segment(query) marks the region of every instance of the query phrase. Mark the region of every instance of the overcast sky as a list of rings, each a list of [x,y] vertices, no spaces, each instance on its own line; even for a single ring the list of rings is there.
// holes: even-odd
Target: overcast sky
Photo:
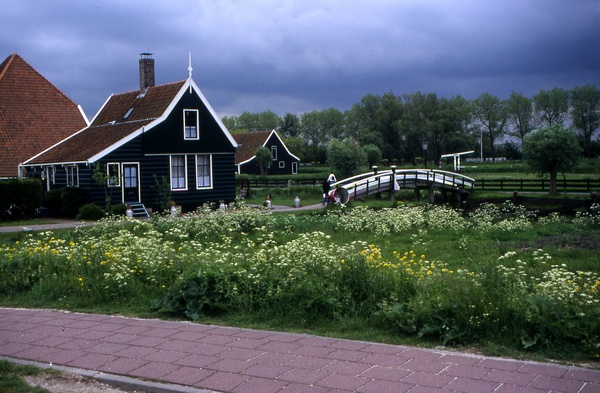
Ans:
[[[506,99],[513,90],[531,97],[542,89],[563,88],[592,84],[600,88],[600,0],[342,0],[336,1],[282,0],[0,0],[0,61],[15,52],[83,108],[90,120],[110,94],[139,89],[138,62],[140,52],[154,52],[157,84],[187,79],[188,53],[192,54],[193,78],[220,116],[271,110],[280,115],[290,112],[295,114],[334,107],[342,111],[348,109],[368,93],[380,95],[390,91],[399,96],[418,91],[445,97],[460,95],[471,100],[485,91]]]

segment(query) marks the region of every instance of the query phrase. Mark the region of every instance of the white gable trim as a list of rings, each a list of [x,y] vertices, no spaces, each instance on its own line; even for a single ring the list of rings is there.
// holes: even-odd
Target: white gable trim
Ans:
[[[281,143],[285,149],[288,154],[292,157],[300,161],[300,159],[289,151],[287,147],[283,141],[279,136],[275,130],[273,129],[265,141],[262,146],[267,147],[267,143],[269,140],[273,135],[274,134]]]

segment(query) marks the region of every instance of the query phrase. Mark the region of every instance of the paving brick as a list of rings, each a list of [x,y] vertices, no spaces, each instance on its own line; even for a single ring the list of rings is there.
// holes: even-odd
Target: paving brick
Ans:
[[[204,355],[196,354],[192,354],[188,356],[173,362],[175,364],[184,366],[199,367],[205,368],[211,364],[221,360],[221,358],[216,356]]]
[[[325,387],[317,386],[313,385],[309,385],[298,383],[291,383],[285,387],[287,388],[283,392],[304,393],[331,393],[331,390]]]
[[[493,393],[548,393],[548,389],[540,389],[536,388],[517,385],[507,384],[503,384]]]
[[[363,393],[402,393],[406,392],[413,387],[413,385],[400,382],[391,381],[387,380],[371,380],[364,385],[360,387],[357,391]]]
[[[554,377],[561,377],[567,373],[568,369],[551,365],[547,365],[535,363],[524,363],[517,371],[525,373],[528,373],[536,375],[542,375]]]
[[[231,341],[227,344],[230,346],[240,348],[254,349],[264,344],[269,341],[264,339],[244,338],[237,337],[234,341]]]
[[[355,341],[345,340],[336,340],[331,343],[330,347],[333,348],[345,350],[358,351],[368,347],[370,344],[368,343]]]
[[[591,381],[595,382],[600,383],[600,370],[573,369],[568,371],[564,376],[565,378],[586,381]]]
[[[325,347],[321,347],[309,345],[303,345],[291,351],[291,353],[295,355],[304,356],[323,357],[335,351],[335,349]]]
[[[489,373],[490,369],[479,367],[474,366],[456,365],[450,365],[439,373],[442,375],[446,375],[458,377],[463,377],[473,379],[481,379]]]
[[[600,383],[586,383],[586,384],[581,390],[579,393],[596,393],[600,392]]]
[[[442,363],[446,364],[469,365],[474,365],[480,362],[483,358],[466,356],[458,354],[448,354],[443,356],[436,360]]]
[[[321,371],[334,374],[358,375],[363,373],[367,370],[373,366],[368,364],[354,362],[342,361],[333,361],[332,363],[322,368]]]
[[[303,335],[286,333],[273,332],[268,336],[263,338],[269,341],[279,342],[292,343],[297,343],[304,337],[302,336]]]
[[[435,361],[443,357],[443,354],[437,352],[424,350],[420,349],[407,349],[401,352],[401,356],[403,356],[415,360],[430,362]]]
[[[248,377],[235,374],[226,373],[222,372],[216,372],[205,378],[193,385],[193,386],[205,389],[210,389],[215,390],[221,392],[226,392],[231,391],[248,380]]]
[[[243,371],[243,374],[250,376],[260,377],[267,378],[277,378],[283,374],[291,370],[291,367],[259,364],[256,364]]]
[[[454,377],[433,374],[421,372],[413,372],[401,380],[401,381],[406,383],[425,386],[429,387],[440,388],[446,385],[455,379]]]
[[[373,365],[377,365],[393,367],[401,366],[411,359],[401,356],[394,355],[388,354],[382,354],[378,353],[376,354],[371,354],[360,361],[363,363],[367,363]]]
[[[376,366],[372,366],[367,370],[360,375],[372,379],[378,380],[399,381],[404,378],[411,373],[411,371],[399,369],[391,367]]]
[[[139,346],[155,347],[158,347],[163,344],[169,342],[169,339],[161,337],[149,336],[142,336],[131,341],[127,344]]]
[[[190,354],[181,352],[169,351],[158,350],[153,352],[143,357],[144,360],[151,361],[159,361],[169,363],[173,363],[191,355]]]
[[[99,372],[100,371],[108,373],[126,375],[132,371],[141,367],[147,364],[148,362],[144,360],[139,359],[125,358],[117,358],[114,360],[109,362],[102,365],[97,368]]]
[[[333,360],[327,359],[323,359],[315,357],[309,356],[297,356],[285,363],[286,367],[287,366],[306,369],[317,370],[321,369],[325,367],[333,362]],[[258,361],[262,361],[259,358]]]
[[[93,346],[97,345],[98,342],[85,339],[71,339],[71,340],[63,343],[59,345],[57,345],[57,348],[68,350],[85,350]]]
[[[482,378],[483,380],[503,383],[522,386],[527,386],[534,380],[535,376],[531,374],[512,372],[504,370],[491,370],[487,375]]]
[[[398,355],[407,349],[406,347],[397,346],[393,345],[377,344],[369,344],[369,345],[361,349],[361,351],[373,353],[393,355]]]
[[[500,385],[499,383],[486,381],[476,380],[471,379],[467,378],[456,378],[448,384],[445,388],[456,391],[467,393],[491,393],[496,391]]]
[[[293,369],[280,376],[279,379],[288,381],[293,382],[300,382],[306,384],[313,385],[320,381],[330,374],[317,370],[303,369],[297,368],[299,369]]]
[[[111,354],[125,349],[129,347],[124,344],[110,343],[106,342],[102,342],[95,345],[89,347],[84,350],[88,352],[103,354]]]
[[[365,377],[343,374],[331,374],[323,379],[316,383],[318,386],[322,386],[326,387],[350,391],[355,391],[367,383],[369,379]]]
[[[487,358],[480,361],[476,366],[492,369],[511,371],[516,371],[521,367],[523,363],[518,361],[499,359],[491,359]]]
[[[138,338],[139,337],[133,334],[121,333],[117,333],[115,334],[111,334],[105,337],[104,341],[111,343],[128,343]]]
[[[152,348],[146,347],[131,346],[116,352],[113,355],[126,358],[132,358],[139,359],[144,358],[154,353],[158,352],[158,350]]]
[[[530,385],[532,387],[551,390],[560,392],[569,393],[574,393],[579,392],[582,388],[586,382],[574,380],[567,380],[562,378],[558,378],[541,375],[533,380]]]
[[[210,344],[221,345],[225,345],[236,340],[236,337],[234,337],[227,335],[215,335],[209,334],[197,340],[199,341],[198,342]]]
[[[203,332],[202,332],[181,331],[183,332],[178,332],[173,334],[168,338],[173,339],[189,341],[198,341],[203,338],[207,336],[207,334]]]
[[[258,347],[257,349],[262,351],[266,351],[284,353],[290,353],[299,348],[301,346],[297,344],[285,342],[270,341]]]
[[[133,376],[138,377],[153,379],[159,379],[164,376],[180,368],[180,366],[166,363],[158,362],[146,362],[141,366],[133,370],[129,371],[128,374]]]
[[[412,371],[417,371],[430,373],[437,374],[449,366],[444,364],[430,361],[426,361],[421,359],[412,359],[398,367],[399,368]]]
[[[161,377],[161,380],[167,382],[176,383],[182,385],[194,385],[198,383],[204,379],[214,374],[214,371],[207,370],[194,367],[183,366]]]
[[[222,359],[209,365],[204,368],[208,369],[226,372],[233,373],[240,373],[255,364],[247,361],[235,359]]]
[[[77,358],[72,361],[68,362],[66,365],[85,369],[95,370],[104,365],[117,359],[117,357],[110,355],[93,353],[89,353]]]
[[[370,355],[365,352],[354,351],[350,350],[336,350],[324,356],[324,358],[340,360],[355,361],[360,361]]]
[[[258,392],[263,393],[276,393],[282,391],[289,383],[284,381],[262,378],[252,378],[233,389],[232,393],[254,393]]]
[[[48,359],[52,353],[57,352],[56,348],[45,347],[41,346],[30,346],[24,350],[17,353],[12,354],[12,356],[22,359],[32,360],[39,361],[42,359]]]

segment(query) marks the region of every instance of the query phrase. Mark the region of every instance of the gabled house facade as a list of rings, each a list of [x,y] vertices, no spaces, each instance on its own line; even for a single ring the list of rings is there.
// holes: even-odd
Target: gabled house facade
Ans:
[[[31,157],[87,126],[88,120],[82,109],[45,78],[22,58],[15,53],[5,59],[0,66],[0,179],[17,178],[19,174],[18,170],[19,164]]]
[[[267,170],[267,174],[274,175],[297,174],[300,159],[291,153],[287,148],[284,143],[275,130],[269,131],[250,132],[241,134],[233,134],[238,146],[236,154],[235,162],[238,174],[261,174],[259,165],[256,161],[256,152],[259,147],[263,146],[269,149],[273,158],[271,165]]]
[[[231,201],[235,200],[235,167],[234,162],[236,143],[191,77],[191,67],[188,80],[154,86],[154,61],[149,54],[142,54],[140,61],[140,90],[111,95],[91,122],[89,126],[23,163],[22,169],[29,174],[41,174],[47,190],[64,187],[79,187],[85,195],[85,200],[103,206],[107,191],[113,203],[140,204],[156,209],[163,204],[165,191],[170,194],[171,199],[185,211],[190,211],[206,202]],[[105,184],[98,184],[93,173],[99,169],[107,178]]]

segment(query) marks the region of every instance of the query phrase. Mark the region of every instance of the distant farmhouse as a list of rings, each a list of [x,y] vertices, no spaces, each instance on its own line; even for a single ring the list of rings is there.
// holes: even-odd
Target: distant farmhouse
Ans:
[[[205,202],[234,201],[236,191],[234,159],[237,143],[220,120],[192,78],[191,63],[187,80],[155,86],[153,54],[143,53],[139,61],[140,79],[140,89],[110,96],[88,126],[49,148],[39,147],[21,166],[22,173],[42,177],[48,190],[70,186],[80,188],[87,201],[103,205],[106,191],[110,191],[113,203],[121,202],[142,207],[160,207],[165,190],[170,193],[174,202],[185,210],[191,210]],[[105,184],[98,184],[93,175],[96,170],[104,171],[108,178]],[[57,128],[62,124],[58,118],[52,125]]]
[[[0,65],[0,179],[15,178],[19,176],[19,164],[87,126],[88,121],[82,109],[15,53],[6,58]]]
[[[233,134],[238,146],[235,159],[238,174],[260,174],[260,167],[255,158],[257,149],[264,146],[270,150],[273,160],[267,172],[270,175],[297,174],[300,159],[291,153],[287,148],[284,143],[275,130],[271,131],[267,131],[251,132],[239,134]]]

